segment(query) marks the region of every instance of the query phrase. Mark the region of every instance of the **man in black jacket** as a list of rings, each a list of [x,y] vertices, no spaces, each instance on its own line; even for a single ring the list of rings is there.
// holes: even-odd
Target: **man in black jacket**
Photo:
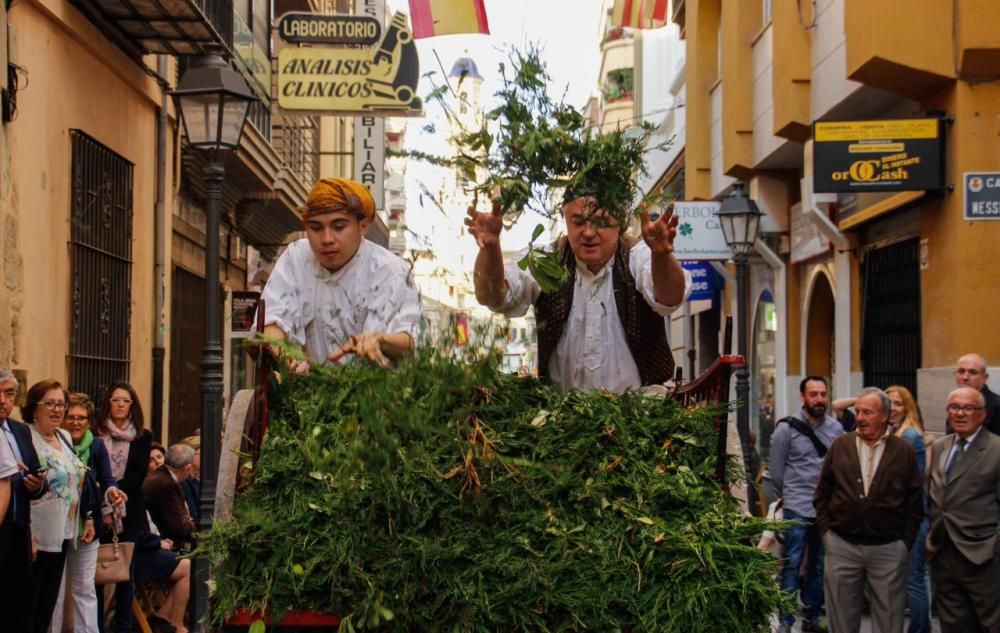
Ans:
[[[45,477],[31,439],[30,429],[23,423],[10,418],[17,392],[17,380],[9,370],[0,367],[0,440],[6,443],[18,465],[19,472],[12,477],[10,501],[0,529],[0,613],[13,632],[22,629],[25,608],[28,603],[27,589],[30,585],[27,580],[31,572],[30,500],[42,497],[46,489]]]
[[[980,392],[983,396],[985,403],[985,411],[986,417],[983,426],[993,434],[1000,435],[1000,395],[991,391],[987,385],[989,375],[987,371],[987,360],[978,353],[970,353],[962,356],[958,361],[956,368],[956,387],[970,387]],[[952,432],[949,419],[946,425],[948,432]]]
[[[888,396],[879,388],[865,388],[856,400],[857,431],[842,435],[829,447],[815,493],[816,522],[825,550],[824,586],[830,629],[839,633],[859,633],[863,598],[867,592],[871,604],[872,630],[887,633],[901,633],[903,629],[909,551],[914,545],[923,516],[923,494],[920,473],[914,451],[907,442],[888,431],[888,419],[891,406]]]

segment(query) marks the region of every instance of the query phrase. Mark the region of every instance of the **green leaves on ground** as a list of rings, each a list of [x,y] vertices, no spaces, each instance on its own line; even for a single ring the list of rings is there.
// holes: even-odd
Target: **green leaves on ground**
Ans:
[[[777,562],[750,544],[765,522],[739,515],[731,498],[714,482],[714,408],[684,409],[672,401],[627,394],[571,392],[563,397],[533,379],[499,375],[493,358],[463,364],[426,352],[390,372],[370,366],[325,367],[274,385],[273,417],[250,490],[238,498],[233,521],[216,525],[203,541],[202,549],[216,561],[213,617],[219,621],[240,607],[275,613],[308,609],[346,616],[343,630],[416,631],[763,631],[783,597],[771,578]]]

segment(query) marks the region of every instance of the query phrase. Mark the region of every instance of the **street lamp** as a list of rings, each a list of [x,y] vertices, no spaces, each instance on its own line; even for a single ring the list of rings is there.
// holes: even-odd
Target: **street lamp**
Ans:
[[[222,183],[225,175],[224,159],[228,153],[238,147],[250,104],[257,99],[243,77],[229,66],[221,47],[211,47],[205,56],[194,59],[172,93],[190,147],[203,153],[206,159],[203,174],[206,190],[205,297],[205,343],[202,349],[201,372],[202,415],[201,422],[201,486],[199,506],[199,531],[207,531],[212,524],[221,445],[220,441],[223,386],[223,353],[220,328],[222,317],[219,290],[219,232]],[[208,598],[209,562],[202,558],[193,560],[194,624],[200,628],[207,613]]]
[[[747,473],[747,499],[748,509],[752,514],[756,507],[756,492],[753,479],[755,473],[751,472],[751,451],[749,425],[749,371],[747,365],[747,313],[748,259],[758,235],[761,212],[755,202],[746,195],[744,182],[736,181],[729,197],[723,200],[717,213],[726,242],[731,251],[736,268],[737,318],[738,323],[737,344],[737,353],[743,357],[743,364],[736,369],[736,394],[738,402],[737,417],[737,427],[742,447],[744,465]]]

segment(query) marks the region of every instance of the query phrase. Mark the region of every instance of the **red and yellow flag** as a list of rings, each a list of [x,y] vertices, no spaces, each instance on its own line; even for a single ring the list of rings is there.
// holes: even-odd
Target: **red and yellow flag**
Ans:
[[[413,38],[424,38],[442,35],[466,33],[478,33],[489,34],[489,26],[483,0],[409,0]]]
[[[663,26],[666,22],[668,4],[667,0],[615,0],[612,16],[612,26],[618,26],[642,29]]]

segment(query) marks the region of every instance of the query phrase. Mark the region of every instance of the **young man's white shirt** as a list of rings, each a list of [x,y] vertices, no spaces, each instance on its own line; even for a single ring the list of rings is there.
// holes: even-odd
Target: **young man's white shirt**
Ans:
[[[303,346],[311,359],[324,361],[356,335],[366,332],[407,333],[417,342],[422,315],[419,291],[413,282],[409,266],[404,260],[369,240],[362,240],[357,252],[339,271],[331,272],[320,266],[306,238],[291,243],[277,261],[262,294],[265,313],[265,325],[275,324],[285,333],[289,340]],[[353,356],[349,355],[340,361],[348,362]]]

